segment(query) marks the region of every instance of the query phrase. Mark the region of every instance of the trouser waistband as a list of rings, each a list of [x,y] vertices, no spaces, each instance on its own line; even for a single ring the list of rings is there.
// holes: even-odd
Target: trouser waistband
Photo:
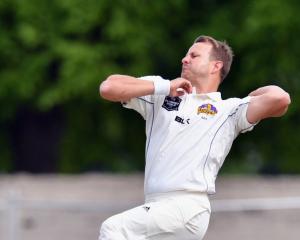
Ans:
[[[183,191],[175,191],[162,193],[148,194],[145,197],[145,201],[146,203],[149,202],[157,201],[165,199],[172,197],[177,197],[184,196],[189,197],[187,196],[198,198],[202,200],[210,202],[209,201],[208,194],[205,192],[191,191],[187,191],[181,190]]]

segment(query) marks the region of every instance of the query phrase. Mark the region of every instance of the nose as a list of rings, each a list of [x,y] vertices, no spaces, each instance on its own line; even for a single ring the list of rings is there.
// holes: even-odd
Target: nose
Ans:
[[[182,64],[188,64],[189,62],[189,56],[188,55],[186,56],[182,59]]]

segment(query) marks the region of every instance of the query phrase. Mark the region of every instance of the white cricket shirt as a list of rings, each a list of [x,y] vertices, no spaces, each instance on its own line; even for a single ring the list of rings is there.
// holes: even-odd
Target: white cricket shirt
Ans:
[[[151,95],[130,99],[124,106],[135,110],[141,114],[146,121],[146,134],[147,138],[145,151],[146,159],[144,189],[146,197],[148,195],[181,190],[206,192],[210,194],[215,193],[215,180],[219,170],[228,154],[234,140],[239,133],[249,131],[253,129],[254,124],[250,124],[247,120],[246,113],[250,97],[242,98],[233,98],[222,100],[220,92],[214,92],[205,94],[186,94],[180,97],[160,96]],[[161,76],[149,76],[140,78],[144,80],[161,80]]]

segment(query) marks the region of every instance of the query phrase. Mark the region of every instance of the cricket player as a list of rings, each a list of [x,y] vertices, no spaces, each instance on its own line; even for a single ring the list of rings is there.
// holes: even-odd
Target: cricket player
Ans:
[[[110,75],[100,86],[100,95],[105,99],[122,103],[124,107],[136,110],[146,120],[146,159],[144,189],[146,203],[142,205],[109,218],[101,225],[99,240],[202,240],[208,227],[211,210],[208,195],[215,193],[215,181],[218,173],[230,149],[235,138],[240,134],[251,130],[260,120],[271,117],[279,117],[285,114],[290,103],[290,95],[278,86],[265,86],[257,89],[244,98],[236,98],[222,99],[218,88],[229,72],[233,56],[231,48],[225,43],[208,36],[200,36],[194,42],[182,60],[182,76],[170,81],[158,76],[147,76],[138,78],[124,75]]]

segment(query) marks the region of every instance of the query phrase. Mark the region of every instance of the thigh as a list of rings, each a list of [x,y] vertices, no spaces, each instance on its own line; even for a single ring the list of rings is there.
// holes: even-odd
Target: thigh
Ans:
[[[164,199],[163,201],[159,201],[146,204],[145,206],[148,207],[147,216],[147,239],[155,240],[158,239],[171,239],[175,236],[179,229],[183,229],[183,221],[182,214],[176,202],[172,199]]]
[[[210,217],[210,213],[209,211],[206,211],[199,213],[194,216],[188,221],[185,223],[185,227],[191,232],[194,237],[191,236],[191,239],[194,239],[201,240],[204,236],[207,230],[209,223]]]
[[[138,207],[134,208],[113,216],[109,218],[103,222],[100,231],[100,235],[99,239],[102,240],[133,240],[131,239],[140,240],[145,240],[147,229],[146,219],[147,217],[146,212],[142,206]]]
[[[111,217],[104,222],[105,227],[102,231],[102,235],[113,236],[116,238],[108,237],[102,239],[151,240],[201,240],[205,233],[207,228],[210,215],[208,211],[200,206],[194,207],[191,201],[185,201],[181,198],[170,198],[160,201],[150,202]]]
[[[115,236],[110,238],[115,239],[119,238],[129,240],[153,240],[184,239],[176,237],[179,231],[186,228],[184,226],[182,214],[175,201],[166,199],[166,200],[148,203],[126,211],[108,218],[102,225],[102,235]],[[111,239],[107,237],[105,239]]]
[[[147,239],[152,240],[201,240],[205,234],[208,226],[210,215],[210,211],[198,204],[193,204],[193,200],[180,197],[181,198],[171,198],[163,201],[155,202],[149,205],[149,210],[147,216]]]
[[[118,222],[119,222],[121,227],[121,231],[124,235],[126,239],[131,240],[131,239],[142,240],[146,239],[147,229],[147,225],[148,217],[147,210],[144,205],[142,205],[126,211],[120,214],[119,214],[118,218],[119,218]]]

